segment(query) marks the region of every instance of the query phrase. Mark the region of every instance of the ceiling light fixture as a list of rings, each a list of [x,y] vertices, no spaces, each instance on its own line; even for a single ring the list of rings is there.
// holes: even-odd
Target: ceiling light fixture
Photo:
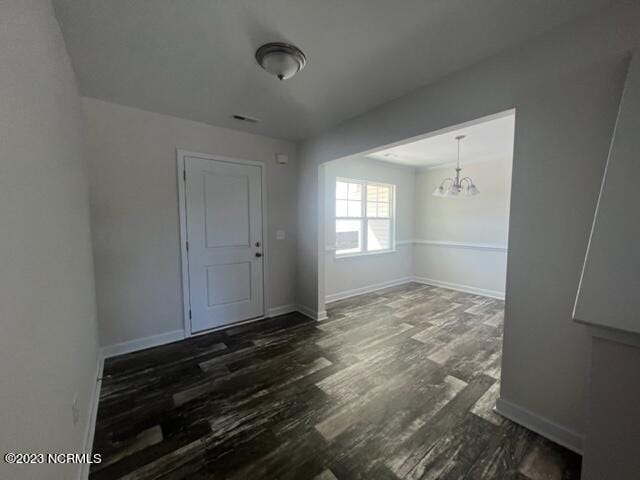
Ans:
[[[460,141],[466,137],[463,134],[454,138],[458,141],[457,148],[457,159],[456,174],[455,178],[447,178],[443,180],[439,187],[434,190],[433,196],[442,197],[447,197],[474,196],[480,193],[470,177],[466,177],[460,178],[461,167],[460,166]],[[449,186],[445,186],[448,182]]]
[[[282,80],[289,79],[305,67],[306,59],[304,53],[294,45],[278,42],[263,44],[255,53],[255,57],[258,63],[264,70]]]

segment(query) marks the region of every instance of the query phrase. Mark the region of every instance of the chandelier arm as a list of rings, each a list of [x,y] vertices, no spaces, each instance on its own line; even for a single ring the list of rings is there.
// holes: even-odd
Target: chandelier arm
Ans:
[[[441,182],[440,187],[444,187],[445,183],[448,181],[452,183],[453,186],[454,182],[453,178],[446,178]]]

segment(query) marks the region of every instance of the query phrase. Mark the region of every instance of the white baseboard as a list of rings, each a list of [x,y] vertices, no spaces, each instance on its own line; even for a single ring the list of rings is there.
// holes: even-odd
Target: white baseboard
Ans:
[[[297,305],[297,311],[302,314],[312,319],[317,321],[321,321],[327,319],[327,312],[323,310],[324,311],[317,311],[303,305]]]
[[[414,281],[414,277],[408,276],[409,277],[404,277],[385,282],[370,285],[354,289],[327,295],[325,299],[325,303],[329,303],[367,293],[370,293],[379,290],[408,283]]]
[[[418,283],[430,285],[445,288],[478,295],[504,300],[505,296],[504,292],[500,291],[484,289],[466,285],[447,282],[423,277],[416,276],[412,280]]]
[[[504,299],[504,292],[481,289],[469,286],[439,281],[422,277],[404,277],[401,278],[360,288],[329,295],[325,298],[327,303],[391,287],[413,282],[442,287],[495,298]],[[103,358],[108,358],[170,343],[186,338],[182,329],[102,347],[101,352]],[[328,319],[326,310],[316,311],[303,305],[288,304],[268,309],[264,318],[269,318],[297,311],[317,321]],[[259,321],[261,318],[248,320],[250,322]]]
[[[369,293],[391,287],[413,282],[435,286],[493,298],[504,300],[505,296],[504,292],[479,288],[467,285],[459,284],[437,280],[424,277],[411,276],[380,283],[374,284],[359,288],[327,295],[325,299],[326,303],[329,303],[359,295]],[[302,312],[310,316],[307,312]]]
[[[294,304],[284,305],[267,309],[267,313],[265,317],[269,318],[287,314],[293,312],[298,311],[298,306]]]
[[[583,446],[583,437],[577,433],[553,422],[513,403],[501,397],[496,402],[495,411],[508,419],[525,427],[534,432],[581,455]]]
[[[101,352],[99,352],[94,384],[88,409],[88,416],[84,439],[83,449],[81,453],[91,454],[92,452],[97,416],[101,387],[104,365],[104,358]],[[78,473],[78,480],[89,480],[90,463],[81,463]]]
[[[298,305],[298,306],[297,310],[302,314],[306,316],[315,320],[317,316],[315,311],[312,309],[303,305]]]
[[[185,338],[185,333],[182,329],[150,336],[102,347],[102,354],[104,358],[109,358],[115,356],[137,351],[174,342]]]
[[[103,359],[134,352],[186,339],[184,330],[173,331],[132,340],[102,347],[101,352]],[[267,309],[267,314],[263,317],[252,319],[245,322],[240,322],[233,325],[221,327],[218,330],[255,322],[268,318],[279,316],[297,311],[316,320],[321,320],[326,319],[326,311],[316,313],[309,309],[295,304],[290,304]],[[216,330],[212,330],[201,333],[203,334],[210,333]]]
[[[435,286],[489,297],[504,300],[505,296],[504,292],[479,288],[467,285],[459,284],[432,279],[424,277],[411,276],[380,283],[370,285],[363,287],[327,295],[325,299],[325,303],[329,303],[359,295],[373,292],[387,288],[413,282]],[[314,318],[316,318],[308,311],[299,310],[303,313]]]

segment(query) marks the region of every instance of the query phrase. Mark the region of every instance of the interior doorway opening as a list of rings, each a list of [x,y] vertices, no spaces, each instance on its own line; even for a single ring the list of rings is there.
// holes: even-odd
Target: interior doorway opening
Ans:
[[[323,241],[319,260],[319,300],[321,306],[343,299],[411,282],[455,290],[501,300],[505,298],[512,168],[514,147],[515,113],[512,109],[323,164],[320,168],[320,194],[321,212],[319,229]]]

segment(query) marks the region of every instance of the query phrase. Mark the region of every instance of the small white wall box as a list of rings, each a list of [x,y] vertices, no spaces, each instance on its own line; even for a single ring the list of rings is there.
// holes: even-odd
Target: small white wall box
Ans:
[[[277,154],[275,155],[276,159],[276,162],[279,164],[284,165],[288,164],[288,155],[284,154]]]
[[[285,231],[283,230],[277,230],[276,233],[276,239],[279,240],[284,240],[286,236]]]

